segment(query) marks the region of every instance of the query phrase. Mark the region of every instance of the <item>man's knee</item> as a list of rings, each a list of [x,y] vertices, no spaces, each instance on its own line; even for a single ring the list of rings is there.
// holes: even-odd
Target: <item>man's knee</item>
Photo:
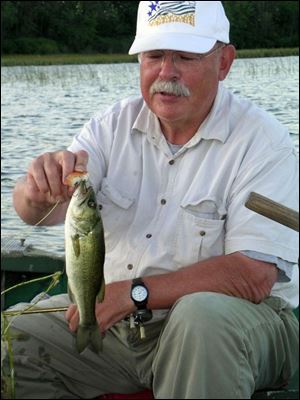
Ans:
[[[232,314],[233,308],[237,299],[223,294],[211,292],[200,292],[184,296],[176,302],[171,311],[169,322],[175,326],[179,326],[184,327],[185,331],[190,329],[203,337],[207,335],[211,338],[213,335],[217,335],[221,333],[220,330],[224,333],[224,329],[232,329]]]

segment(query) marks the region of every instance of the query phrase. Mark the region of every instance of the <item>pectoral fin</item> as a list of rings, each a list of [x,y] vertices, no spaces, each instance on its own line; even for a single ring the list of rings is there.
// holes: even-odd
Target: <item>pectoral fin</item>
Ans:
[[[72,236],[71,237],[72,243],[75,256],[78,257],[79,257],[80,253],[80,246],[79,235],[77,234]]]

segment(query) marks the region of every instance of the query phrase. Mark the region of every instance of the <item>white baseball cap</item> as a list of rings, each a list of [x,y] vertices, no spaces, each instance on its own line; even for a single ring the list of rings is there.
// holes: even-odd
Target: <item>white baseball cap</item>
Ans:
[[[229,22],[225,14],[221,1],[140,1],[138,10],[137,23],[137,29],[135,39],[129,51],[129,54],[135,54],[146,51],[163,49],[202,53],[208,52],[215,45],[216,41],[220,41],[224,43],[229,43]]]

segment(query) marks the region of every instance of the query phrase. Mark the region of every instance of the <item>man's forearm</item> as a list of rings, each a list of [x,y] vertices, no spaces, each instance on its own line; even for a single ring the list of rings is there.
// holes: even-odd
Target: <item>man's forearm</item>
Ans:
[[[157,275],[143,278],[149,289],[150,294],[149,299],[149,307],[153,309],[160,309],[169,308],[181,297],[189,293],[208,291],[216,292],[246,299],[254,303],[258,303],[268,296],[273,286],[277,279],[277,268],[272,264],[254,260],[240,253],[235,253],[228,255],[215,257],[197,263],[174,272],[161,275]]]

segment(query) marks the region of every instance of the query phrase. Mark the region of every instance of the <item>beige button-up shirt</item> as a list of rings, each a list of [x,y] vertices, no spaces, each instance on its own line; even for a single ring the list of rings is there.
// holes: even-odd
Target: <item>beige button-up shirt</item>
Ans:
[[[119,280],[168,272],[210,257],[239,251],[250,250],[272,255],[296,264],[298,260],[298,235],[292,230],[251,211],[244,206],[250,192],[254,191],[292,208],[297,209],[298,180],[297,155],[286,129],[272,117],[248,101],[236,97],[221,84],[211,112],[191,140],[173,155],[161,131],[159,120],[148,108],[141,97],[127,99],[116,104],[101,116],[91,119],[84,127],[81,133],[75,137],[69,150],[76,151],[83,149],[89,153],[88,169],[91,181],[96,191],[104,224],[106,245],[105,274],[106,283]],[[285,272],[288,282],[277,282],[272,291],[273,295],[282,297],[294,308],[298,303],[298,267],[292,264]]]

